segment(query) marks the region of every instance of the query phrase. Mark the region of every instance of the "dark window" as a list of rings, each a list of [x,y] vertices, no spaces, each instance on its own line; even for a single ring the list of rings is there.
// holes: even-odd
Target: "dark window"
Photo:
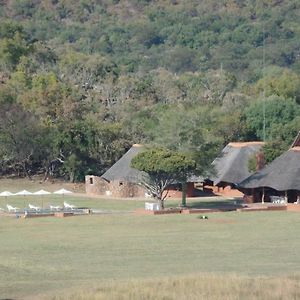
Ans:
[[[91,177],[88,179],[90,180],[90,184],[93,184],[93,178]]]

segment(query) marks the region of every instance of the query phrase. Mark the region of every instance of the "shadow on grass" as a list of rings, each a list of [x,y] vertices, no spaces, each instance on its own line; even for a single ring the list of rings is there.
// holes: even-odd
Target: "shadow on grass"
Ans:
[[[206,200],[208,199],[203,200],[199,199],[200,200],[196,200],[189,202],[187,200],[187,208],[196,209],[222,209],[231,210],[229,209],[235,210],[235,209],[243,207],[243,201],[242,199],[238,199],[232,200],[233,199],[223,200]]]

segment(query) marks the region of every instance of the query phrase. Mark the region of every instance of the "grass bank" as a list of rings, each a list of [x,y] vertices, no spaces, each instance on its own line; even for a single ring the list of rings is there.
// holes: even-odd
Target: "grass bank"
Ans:
[[[76,288],[72,290],[66,290],[55,296],[51,295],[39,295],[35,299],[44,300],[63,300],[67,299],[78,300],[104,300],[108,299],[113,300],[138,300],[142,299],[169,300],[176,300],[180,299],[191,300],[199,300],[203,299],[218,300],[262,299],[267,300],[288,300],[300,298],[300,276],[298,275],[289,277],[285,276],[277,277],[264,277],[260,276],[250,277],[241,276],[234,274],[223,276],[211,274],[196,274],[187,276],[160,278],[149,280],[111,281],[99,283],[95,282],[88,288]]]

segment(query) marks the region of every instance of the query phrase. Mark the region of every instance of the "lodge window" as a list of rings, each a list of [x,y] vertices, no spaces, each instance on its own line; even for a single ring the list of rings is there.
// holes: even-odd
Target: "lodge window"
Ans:
[[[93,178],[91,177],[89,178],[90,184],[93,184]]]

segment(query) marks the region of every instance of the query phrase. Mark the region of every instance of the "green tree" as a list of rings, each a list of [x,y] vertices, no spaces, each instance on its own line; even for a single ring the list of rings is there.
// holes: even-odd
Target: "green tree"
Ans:
[[[267,96],[276,95],[280,97],[295,99],[299,105],[300,103],[300,76],[291,70],[287,69],[277,68],[273,67],[268,69],[266,77],[259,80],[255,87],[256,91],[261,94],[264,89]]]
[[[28,177],[36,171],[35,169],[36,165],[40,165],[41,159],[45,154],[45,149],[49,146],[44,143],[44,132],[43,127],[39,124],[37,116],[23,109],[20,105],[14,104],[2,104],[0,112],[0,160],[13,170],[20,175],[24,175]]]
[[[14,36],[11,38],[6,38],[0,39],[0,65],[4,68],[8,69],[13,70],[17,64],[18,64],[21,57],[28,54],[32,49],[32,45],[29,44],[23,37],[19,32],[16,32]]]
[[[277,133],[272,129],[278,126],[284,126],[293,121],[296,117],[300,115],[300,106],[292,99],[285,99],[281,97],[277,96],[270,96],[264,100],[260,99],[252,103],[245,109],[244,114],[246,125],[252,132],[254,137],[258,138],[262,140],[264,136],[263,132],[264,122],[264,115],[263,111],[265,106],[265,116],[266,140],[272,140],[276,137],[271,136]]]
[[[163,195],[164,190],[170,185],[176,182],[180,182],[185,183],[188,176],[192,173],[196,166],[195,162],[187,156],[181,153],[161,148],[153,148],[142,152],[132,159],[131,166],[146,173],[141,180],[140,184],[146,188],[160,203],[162,209],[164,209],[164,201],[167,195]]]
[[[272,140],[274,141],[270,141],[264,145],[262,149],[264,156],[265,164],[269,164],[270,163],[288,149],[287,145],[282,141],[278,140]]]

